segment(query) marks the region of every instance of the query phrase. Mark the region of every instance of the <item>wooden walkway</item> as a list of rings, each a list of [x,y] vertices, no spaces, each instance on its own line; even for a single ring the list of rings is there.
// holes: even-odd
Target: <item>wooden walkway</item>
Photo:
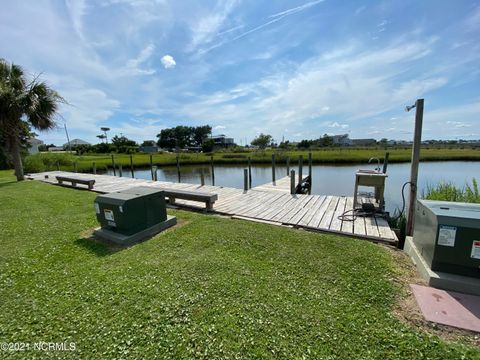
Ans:
[[[290,178],[287,177],[277,180],[275,184],[271,183],[255,187],[247,191],[240,189],[216,186],[143,180],[105,175],[97,175],[56,171],[47,172],[28,175],[28,178],[56,184],[55,176],[65,176],[83,179],[95,179],[95,184],[92,191],[103,193],[119,191],[138,186],[146,186],[158,188],[180,189],[192,191],[207,192],[219,194],[212,211],[216,213],[258,221],[287,225],[304,229],[337,233],[394,245],[398,241],[396,235],[390,228],[386,220],[380,217],[358,217],[353,221],[340,220],[339,216],[353,207],[353,197],[349,197],[326,195],[290,195]],[[180,199],[174,204],[199,209],[204,209],[204,204]]]

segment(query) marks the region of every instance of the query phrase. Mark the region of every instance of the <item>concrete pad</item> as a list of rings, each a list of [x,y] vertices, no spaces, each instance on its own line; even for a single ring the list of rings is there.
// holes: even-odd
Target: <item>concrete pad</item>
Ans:
[[[480,295],[480,279],[466,276],[435,271],[432,271],[421,255],[420,252],[413,241],[412,237],[407,237],[405,243],[404,250],[410,257],[412,261],[421,275],[426,281],[428,285],[436,288],[455,291],[458,292],[475,295]]]
[[[94,230],[94,235],[102,239],[114,242],[121,245],[127,246],[144,240],[151,237],[168,228],[176,225],[177,221],[176,216],[167,215],[167,220],[157,224],[151,227],[136,233],[132,235],[125,235],[108,230],[109,229],[98,228]]]
[[[447,291],[419,285],[411,284],[411,287],[417,302],[426,320],[437,323],[475,332],[480,332],[480,297],[478,296],[463,294],[451,291]]]

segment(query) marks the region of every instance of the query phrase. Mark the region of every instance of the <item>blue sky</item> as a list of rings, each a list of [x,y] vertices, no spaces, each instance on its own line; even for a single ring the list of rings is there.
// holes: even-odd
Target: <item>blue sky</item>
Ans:
[[[411,104],[419,97],[425,97],[424,139],[480,139],[480,2],[466,0],[346,1],[251,1],[86,0],[38,1],[4,1],[0,15],[0,56],[24,66],[30,75],[38,74],[71,104],[61,107],[60,128],[39,136],[43,141],[64,144],[63,120],[67,123],[71,138],[81,138],[95,143],[100,126],[110,126],[112,135],[121,133],[136,140],[153,139],[163,127],[211,124],[216,134],[223,133],[243,144],[261,132],[271,133],[278,142],[284,137],[292,141],[317,138],[323,134],[349,133],[352,138],[382,138],[411,140],[414,114],[405,112],[404,107]]]

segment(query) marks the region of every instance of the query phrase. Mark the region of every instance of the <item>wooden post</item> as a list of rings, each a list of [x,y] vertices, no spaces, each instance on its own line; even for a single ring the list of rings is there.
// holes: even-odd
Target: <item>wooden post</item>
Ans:
[[[248,169],[244,169],[244,191],[247,191],[248,189]]]
[[[133,161],[133,157],[134,156],[130,155],[130,163],[131,177],[134,178],[134,174]]]
[[[77,167],[77,163],[75,160],[74,165],[74,172],[76,173],[78,169]]]
[[[113,170],[114,176],[116,176],[116,172],[115,163],[114,156],[112,153],[111,157]]]
[[[153,158],[151,153],[150,155],[150,160],[151,176],[152,180],[154,180],[153,165]]]
[[[215,186],[215,176],[214,167],[213,154],[211,157],[211,174],[212,182],[212,186]]]
[[[299,176],[298,184],[301,185],[303,178],[303,156],[301,155],[300,154],[298,164],[299,168],[299,172],[298,176]]]
[[[119,176],[122,177],[123,173],[123,171],[122,164],[119,164]]]
[[[286,161],[287,175],[288,177],[290,174],[290,157],[287,157]]]
[[[97,171],[96,167],[96,163],[94,161],[92,165],[93,170],[93,174],[95,174],[96,176]]]
[[[252,158],[248,157],[248,170],[249,184],[249,188],[253,187],[252,186],[252,181],[251,164],[251,159]]]
[[[420,155],[421,138],[423,118],[424,103],[424,99],[417,99],[416,104],[415,102],[416,108],[415,124],[414,135],[414,139],[412,147],[411,169],[410,182],[410,191],[406,234],[412,237],[413,233],[414,219],[414,214],[417,191],[418,169],[419,165]]]
[[[275,154],[272,154],[272,181],[274,184],[276,180],[275,177]]]
[[[312,154],[313,153],[309,152],[308,157],[308,167],[309,185],[308,194],[311,195],[312,181]]]
[[[177,169],[177,173],[178,181],[179,183],[181,182],[181,178],[180,167],[179,156],[177,152],[176,162]]]
[[[153,175],[153,179],[151,180],[156,181],[157,181],[158,177],[157,170],[157,166],[152,166]]]
[[[202,166],[200,174],[201,186],[204,186],[205,185],[204,170]]]
[[[389,152],[386,152],[383,164],[383,172],[384,174],[388,171],[387,170],[389,159]]]
[[[60,169],[60,165],[58,160],[57,159],[56,166],[58,172]]]
[[[295,194],[296,193],[295,176],[295,170],[292,169],[290,173],[290,192],[291,194]]]

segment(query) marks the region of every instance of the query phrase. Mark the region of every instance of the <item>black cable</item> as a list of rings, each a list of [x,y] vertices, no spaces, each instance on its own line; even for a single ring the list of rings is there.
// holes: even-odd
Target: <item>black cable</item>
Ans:
[[[391,221],[397,221],[403,214],[405,210],[406,204],[405,196],[404,192],[406,185],[411,184],[409,185],[414,186],[414,184],[410,181],[406,181],[402,186],[401,195],[402,193],[402,209],[397,217],[393,218],[391,218]]]
[[[339,220],[344,221],[354,221],[360,216],[367,216],[371,215],[376,216],[376,212],[366,212],[362,209],[356,208],[358,209],[351,209],[346,211],[338,217]],[[409,184],[413,186],[415,185],[410,181],[406,181],[402,186],[401,195],[402,193],[402,209],[397,217],[390,219],[393,221],[397,221],[403,214],[405,210],[406,203],[404,191],[407,184],[408,185]],[[353,214],[349,214],[351,211]]]

